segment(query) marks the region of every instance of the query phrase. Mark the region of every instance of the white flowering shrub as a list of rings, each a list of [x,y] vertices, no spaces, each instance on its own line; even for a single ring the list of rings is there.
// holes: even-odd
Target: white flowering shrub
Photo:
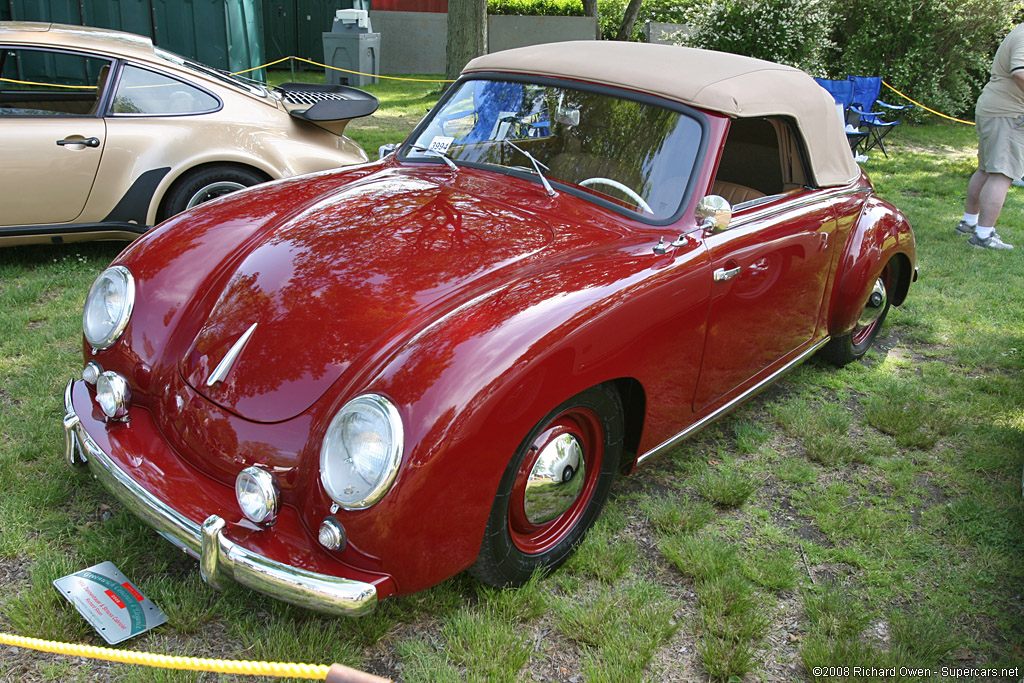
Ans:
[[[822,56],[829,43],[829,8],[832,0],[713,0],[691,13],[691,35],[685,38],[685,45],[741,54],[795,66],[812,73],[820,72],[823,66]]]

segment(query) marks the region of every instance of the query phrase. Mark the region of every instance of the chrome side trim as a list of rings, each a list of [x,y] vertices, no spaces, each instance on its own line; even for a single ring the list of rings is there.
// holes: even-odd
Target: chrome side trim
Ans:
[[[864,192],[869,192],[871,188],[866,186],[860,186],[853,188],[847,188],[819,194],[780,206],[767,207],[757,210],[750,211],[756,204],[752,206],[748,203],[737,205],[740,209],[746,209],[750,213],[734,214],[733,220],[729,227],[730,230],[744,225],[751,222],[769,219],[777,215],[832,199]],[[758,199],[753,202],[763,202],[765,199]]]
[[[827,343],[831,337],[826,337],[808,349],[787,364],[764,379],[746,392],[730,401],[698,421],[681,432],[660,444],[646,453],[638,457],[636,462],[638,466],[648,459],[662,454],[670,450],[699,430],[723,416],[741,403],[747,400],[758,393],[779,378],[803,362]]]
[[[131,511],[160,533],[178,540],[184,548],[200,558],[200,567],[204,580],[215,588],[222,588],[234,581],[275,598],[303,607],[338,616],[361,616],[374,611],[377,601],[377,592],[374,584],[312,572],[272,560],[244,548],[227,538],[224,520],[212,514],[201,526],[182,515],[138,484],[109,457],[84,430],[72,404],[73,379],[67,385],[64,396],[66,415],[63,421],[68,449],[78,454],[72,457],[84,458],[93,474],[108,491]]]

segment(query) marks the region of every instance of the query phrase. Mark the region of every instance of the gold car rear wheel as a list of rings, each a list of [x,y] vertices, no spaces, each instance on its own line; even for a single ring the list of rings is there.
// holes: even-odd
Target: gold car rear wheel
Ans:
[[[163,220],[205,202],[237,190],[264,182],[269,179],[255,170],[233,165],[215,165],[204,167],[191,172],[179,179],[168,193],[160,219]]]

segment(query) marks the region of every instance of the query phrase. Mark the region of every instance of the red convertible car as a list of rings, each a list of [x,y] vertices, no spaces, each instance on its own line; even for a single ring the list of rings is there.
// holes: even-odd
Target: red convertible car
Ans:
[[[905,216],[879,197],[854,161],[830,96],[797,69],[733,55],[649,44],[583,41],[517,49],[476,58],[397,152],[376,163],[278,181],[229,195],[172,218],[128,247],[91,287],[84,311],[84,371],[65,391],[67,456],[89,468],[114,496],[173,543],[198,557],[205,581],[219,588],[233,581],[291,603],[335,614],[364,615],[382,598],[421,590],[465,570],[491,585],[513,585],[564,562],[598,516],[616,476],[630,473],[722,415],[816,352],[839,365],[859,358],[869,349],[890,306],[902,303],[916,274],[914,237]]]

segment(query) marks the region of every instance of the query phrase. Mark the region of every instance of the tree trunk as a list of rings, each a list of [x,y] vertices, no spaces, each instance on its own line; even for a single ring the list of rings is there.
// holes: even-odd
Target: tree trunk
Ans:
[[[595,34],[595,38],[600,39],[601,37],[601,31],[600,26],[598,5],[597,0],[583,0],[584,16],[589,17],[594,17],[598,19]]]
[[[487,0],[449,0],[447,18],[446,69],[446,78],[450,80],[457,78],[463,67],[472,59],[487,52]]]
[[[630,0],[625,10],[622,23],[615,39],[621,41],[627,41],[631,38],[634,24],[636,20],[641,4],[641,0]]]

